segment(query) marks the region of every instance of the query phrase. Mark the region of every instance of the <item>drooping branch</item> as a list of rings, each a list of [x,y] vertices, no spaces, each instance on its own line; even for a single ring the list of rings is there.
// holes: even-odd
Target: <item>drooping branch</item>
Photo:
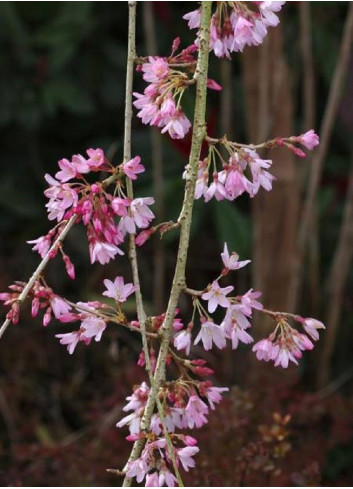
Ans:
[[[16,302],[19,308],[25,300],[30,292],[33,286],[40,276],[53,255],[64,240],[66,236],[75,223],[77,216],[73,215],[67,222],[57,237],[57,238],[44,257],[34,272],[21,293],[18,298]],[[0,338],[2,337],[12,320],[6,319],[2,325],[0,329]]]
[[[212,2],[203,1],[201,5],[201,22],[199,38],[199,49],[197,65],[194,77],[196,81],[196,94],[192,140],[188,169],[186,180],[183,206],[179,217],[180,231],[180,237],[174,278],[164,322],[161,329],[162,333],[162,339],[154,377],[154,383],[157,391],[165,377],[166,362],[172,331],[173,322],[180,295],[185,285],[185,273],[189,243],[195,188],[202,142],[206,134],[205,118],[208,63],[209,53],[209,31]],[[156,400],[151,388],[141,425],[144,429],[149,428]],[[143,445],[139,439],[134,445],[129,461],[136,460],[140,455]],[[124,487],[130,486],[132,481],[130,477],[125,477],[123,484]]]

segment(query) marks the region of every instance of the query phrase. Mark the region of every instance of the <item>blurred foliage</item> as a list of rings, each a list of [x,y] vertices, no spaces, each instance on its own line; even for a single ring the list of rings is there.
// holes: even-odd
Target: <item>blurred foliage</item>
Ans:
[[[48,228],[44,206],[44,173],[54,174],[58,159],[84,152],[87,147],[103,147],[118,164],[122,151],[127,24],[127,7],[119,2],[4,2],[0,2],[0,141],[1,147],[0,180],[0,291],[4,290],[11,281],[28,277],[39,259],[24,242],[43,234]],[[6,485],[44,484],[73,485],[116,484],[116,478],[103,472],[107,465],[123,466],[128,448],[122,433],[114,429],[124,399],[141,375],[134,365],[139,349],[138,341],[130,335],[113,331],[106,335],[100,347],[82,348],[71,358],[52,338],[61,326],[42,327],[23,319],[21,326],[11,329],[3,341],[0,363],[1,481]],[[246,459],[248,452],[239,454],[239,446],[260,453],[267,464],[272,452],[262,451],[258,426],[272,426],[271,412],[292,413],[290,463],[286,466],[287,455],[281,460],[282,476],[273,482],[319,484],[320,474],[332,484],[353,482],[348,470],[352,460],[351,400],[336,395],[323,402],[318,399],[311,405],[302,403],[303,391],[297,391],[298,398],[292,402],[290,395],[279,407],[275,393],[269,389],[268,395],[251,400],[253,414],[244,414],[243,395],[237,392],[238,408],[233,396],[209,427],[219,433],[213,441],[214,431],[205,432],[203,442],[213,456],[220,446],[225,448],[223,461],[202,454],[201,470],[190,475],[204,485],[211,481],[235,483],[235,475],[232,471],[239,455]],[[251,258],[251,203],[242,197],[235,203],[196,203],[188,273],[195,287],[201,286],[219,270],[219,254],[225,240],[243,258]],[[341,220],[349,167],[351,163],[352,117],[351,106],[353,75],[352,64],[327,160],[319,198],[320,274],[323,283],[332,259]],[[317,107],[317,130],[320,124],[336,59],[348,2],[311,2]],[[117,275],[116,265],[90,267],[85,234],[82,229],[75,229],[64,244],[76,264],[78,279],[68,285],[61,263],[53,262],[48,269],[48,281],[73,298],[94,298],[101,290],[101,279]],[[180,177],[187,158],[190,140],[172,141],[163,136],[165,219],[176,219],[181,204],[183,183]],[[181,34],[184,47],[193,41],[194,34],[188,30],[181,16],[195,6],[181,2],[153,2],[159,55],[169,55],[172,40]],[[297,134],[302,132],[302,78],[297,1],[285,6],[282,17],[285,27],[287,57],[292,70],[292,81],[297,98],[295,120]],[[133,130],[133,154],[140,154],[148,171],[137,182],[138,195],[153,195],[150,131],[135,118]],[[334,366],[336,375],[351,368],[353,298],[347,293]],[[234,101],[233,138],[245,140],[244,103],[239,57],[234,56],[232,66]],[[152,239],[140,254],[143,281],[149,303],[153,282],[153,243]],[[220,93],[210,93],[208,105],[208,126],[211,133],[218,134]],[[167,255],[167,285],[172,280],[177,233],[171,232],[164,239]],[[340,425],[334,410],[338,405],[348,437],[339,434],[332,442],[332,432],[326,427]],[[138,54],[146,55],[142,23],[142,6],[139,1]],[[246,369],[241,362],[223,378],[241,383]],[[238,426],[231,430],[234,453],[229,457],[228,427],[223,422],[231,413]],[[212,58],[209,75],[220,83],[219,60]],[[241,290],[250,285],[249,272],[241,270],[237,279]],[[259,465],[252,481],[266,485],[269,481]],[[193,106],[193,93],[185,95],[185,110],[191,117]],[[128,263],[120,260],[118,274],[129,275]],[[226,475],[222,480],[212,470],[223,465]],[[137,91],[144,90],[141,76],[137,74],[135,84]],[[353,274],[351,270],[347,291],[353,289]],[[268,414],[267,419],[254,406],[255,402]],[[348,394],[352,384],[348,382],[343,391]],[[304,408],[313,409],[313,419]],[[310,303],[302,306],[310,311]],[[254,397],[254,388],[248,395]]]

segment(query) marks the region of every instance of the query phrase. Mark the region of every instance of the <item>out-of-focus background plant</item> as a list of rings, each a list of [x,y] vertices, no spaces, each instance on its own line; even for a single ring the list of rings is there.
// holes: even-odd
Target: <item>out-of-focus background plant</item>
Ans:
[[[234,140],[262,141],[271,136],[299,134],[313,127],[321,134],[321,149],[303,161],[279,150],[272,154],[277,182],[272,193],[259,195],[252,204],[248,198],[206,204],[197,201],[187,275],[196,289],[216,274],[224,241],[242,257],[254,260],[250,271],[238,272],[238,291],[252,285],[265,291],[264,303],[270,307],[317,317],[328,324],[317,353],[307,354],[299,371],[280,372],[255,364],[249,351],[213,353],[206,359],[214,366],[218,384],[235,386],[199,437],[208,450],[201,450],[200,462],[187,481],[190,485],[351,485],[353,456],[353,368],[351,351],[353,342],[353,271],[350,263],[353,252],[353,157],[352,148],[353,58],[352,54],[353,10],[350,2],[289,2],[280,14],[281,22],[259,49],[246,49],[243,55],[233,55],[232,61],[212,59],[210,75],[224,87],[223,93],[211,92],[208,103],[208,133],[218,135],[226,133]],[[44,173],[53,173],[58,160],[92,147],[102,147],[117,164],[121,160],[127,29],[127,8],[120,2],[0,2],[0,147],[0,291],[5,290],[10,282],[28,278],[39,259],[25,242],[44,234],[48,228],[44,206]],[[109,331],[99,346],[79,347],[72,357],[52,338],[63,326],[53,324],[45,328],[27,315],[20,325],[9,329],[0,344],[0,482],[4,485],[97,485],[120,483],[105,468],[122,466],[129,451],[125,431],[114,428],[131,385],[143,380],[143,372],[135,365],[139,351],[138,339],[123,331]],[[190,143],[159,136],[135,119],[133,131],[133,154],[140,154],[148,171],[138,180],[137,191],[141,195],[159,195],[158,214],[167,220],[176,218],[182,198],[182,173]],[[185,46],[194,40],[182,17],[191,7],[181,2],[141,2],[138,6],[138,55],[169,55],[172,40],[180,35]],[[48,281],[69,298],[89,300],[101,292],[101,279],[129,272],[128,262],[90,267],[85,235],[75,228],[66,243],[77,269],[77,281],[69,283],[59,259],[48,266]],[[172,276],[176,235],[168,233],[162,242],[150,240],[140,252],[143,286],[151,315],[163,312]],[[187,112],[192,112],[192,96],[182,99]],[[259,336],[268,326],[254,321]],[[181,303],[181,315],[187,315],[189,305]],[[306,202],[311,181],[314,199]],[[143,87],[138,74],[135,88]]]

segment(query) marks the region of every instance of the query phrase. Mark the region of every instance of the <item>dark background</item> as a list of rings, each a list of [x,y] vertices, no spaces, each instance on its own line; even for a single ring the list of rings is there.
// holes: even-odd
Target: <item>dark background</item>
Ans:
[[[55,174],[58,159],[85,152],[88,147],[102,147],[118,165],[122,155],[127,23],[127,4],[115,2],[1,2],[0,7],[0,237],[0,290],[4,292],[13,280],[27,280],[40,259],[25,242],[45,234],[49,227],[44,206],[45,173]],[[115,428],[126,396],[144,377],[136,362],[140,349],[138,337],[108,328],[100,344],[80,345],[71,357],[53,336],[64,327],[53,322],[46,328],[31,319],[28,308],[24,308],[19,326],[9,328],[0,345],[0,482],[4,485],[119,485],[121,480],[105,472],[106,467],[123,467],[131,446],[124,439],[126,432]],[[344,285],[340,319],[325,387],[317,382],[322,363],[320,351],[326,335],[315,353],[307,353],[298,370],[281,373],[254,363],[249,349],[208,354],[207,359],[214,368],[216,385],[233,385],[231,395],[211,418],[210,425],[195,436],[202,440],[198,466],[187,478],[189,485],[351,485],[353,456],[352,377],[353,274],[351,267]],[[306,260],[297,313],[325,320],[331,299],[328,278],[340,234],[351,163],[353,62],[351,58],[328,151],[318,197],[317,225],[313,232],[317,266]],[[243,197],[234,203],[196,203],[188,272],[191,287],[201,288],[221,269],[219,255],[225,241],[244,258],[253,258],[258,221],[250,201]],[[313,126],[318,132],[327,102],[349,2],[310,2],[315,104]],[[78,278],[73,282],[67,280],[61,260],[52,261],[45,276],[56,292],[75,300],[89,300],[102,294],[102,279],[131,274],[126,258],[104,266],[90,266],[85,231],[79,227],[70,233],[64,245],[75,264]],[[208,100],[208,133],[219,136],[226,130],[234,140],[247,142],[251,133],[246,100],[248,88],[240,55],[233,55],[231,70],[211,55],[210,76],[225,86],[231,94],[231,114],[225,115],[220,92],[210,92]],[[305,67],[302,60],[299,2],[289,2],[281,13],[281,41],[276,37],[271,42],[283,43],[280,54],[288,68],[293,135],[306,131],[303,89]],[[164,279],[157,275],[154,248],[159,239],[149,241],[139,253],[143,289],[149,313],[162,314],[172,278],[178,233],[172,231],[163,238]],[[164,218],[176,219],[182,200],[183,183],[180,176],[187,161],[190,140],[174,141],[162,136]],[[196,7],[196,2],[152,2],[159,55],[169,55],[172,40],[180,35],[184,47],[194,40],[181,16]],[[133,154],[140,154],[147,171],[136,184],[136,195],[153,195],[151,131],[134,118]],[[242,292],[257,282],[261,263],[237,273],[236,289]],[[143,4],[138,2],[138,55],[148,55],[143,25]],[[298,202],[304,198],[309,161],[294,160],[300,180]],[[194,94],[190,91],[183,100],[186,112],[191,119]],[[187,321],[190,304],[182,298],[181,315]],[[136,91],[145,88],[138,73],[135,79]],[[281,219],[275,206],[270,220]],[[284,429],[283,418],[289,413],[292,419]],[[272,308],[282,307],[273,300]],[[285,228],[279,242],[288,234]]]

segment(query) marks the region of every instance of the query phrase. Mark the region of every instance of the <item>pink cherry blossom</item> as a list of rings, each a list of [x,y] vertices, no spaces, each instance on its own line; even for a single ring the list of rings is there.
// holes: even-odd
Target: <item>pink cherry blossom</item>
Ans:
[[[105,160],[105,156],[103,150],[99,148],[97,149],[93,149],[91,148],[86,151],[89,158],[87,161],[88,167],[89,165],[90,170],[99,170],[102,165],[104,164]]]
[[[89,243],[90,260],[92,264],[96,261],[103,265],[107,263],[118,254],[122,255],[125,253],[117,246],[110,243],[95,241],[97,242]]]
[[[226,341],[224,331],[219,325],[217,325],[210,320],[206,320],[205,318],[201,318],[201,329],[194,342],[195,345],[201,341],[202,341],[204,349],[207,351],[212,349],[214,343],[219,349],[223,349],[226,345]]]
[[[88,316],[82,321],[80,329],[81,329],[81,340],[84,341],[88,339],[94,338],[96,342],[100,341],[103,333],[107,326],[104,320],[95,316]]]
[[[224,265],[226,269],[232,270],[236,270],[242,268],[251,262],[251,260],[249,260],[239,261],[239,256],[236,252],[232,252],[231,256],[229,253],[228,248],[226,243],[224,243],[224,249],[222,254],[221,252],[221,257]]]
[[[241,300],[242,312],[251,318],[252,314],[252,309],[256,309],[259,310],[263,309],[263,305],[259,302],[257,300],[262,294],[263,293],[258,291],[254,292],[253,293],[253,289],[249,289],[249,291],[245,293],[245,294],[241,296]]]
[[[319,145],[319,136],[315,133],[313,129],[312,129],[294,139],[296,139],[298,142],[305,146],[307,149],[311,150],[318,145]]]
[[[131,283],[124,284],[124,280],[122,276],[117,276],[113,282],[107,279],[103,280],[107,290],[103,292],[103,295],[112,298],[118,302],[121,303],[126,301],[129,295],[133,294],[138,288]]]
[[[185,350],[186,355],[190,355],[191,341],[191,335],[190,331],[186,330],[184,330],[177,333],[174,337],[174,345],[177,350]]]
[[[163,133],[168,132],[172,139],[182,139],[188,132],[191,127],[191,123],[189,120],[181,110],[177,110],[174,114],[166,123],[163,128],[161,132]]]
[[[224,319],[220,326],[224,329],[224,333],[227,338],[231,339],[232,343],[232,349],[236,349],[238,347],[239,341],[245,344],[253,343],[253,338],[245,331],[250,327],[250,323],[247,318],[243,313],[241,309],[241,305],[236,304],[228,308]]]
[[[121,165],[121,167],[126,176],[132,180],[136,180],[137,179],[137,175],[144,172],[145,171],[145,167],[141,164],[140,165],[141,159],[139,156],[135,157],[129,161]]]
[[[158,83],[165,80],[168,76],[169,72],[169,68],[168,64],[166,60],[160,57],[155,57],[149,56],[149,63],[143,63],[142,66],[143,76],[144,80],[150,83]]]
[[[60,334],[55,335],[55,337],[60,339],[60,344],[65,345],[67,345],[67,347],[69,354],[73,354],[74,351],[77,345],[80,340],[80,332],[78,331],[74,331],[70,333]]]
[[[57,295],[53,295],[50,299],[50,305],[53,311],[55,318],[58,319],[63,315],[68,314],[71,309],[71,306],[65,301]]]
[[[64,158],[59,161],[58,164],[61,170],[61,171],[57,172],[55,176],[57,179],[63,183],[68,181],[76,177],[77,173],[77,170],[75,164],[68,160]]]
[[[195,462],[192,457],[196,455],[199,451],[199,447],[190,447],[188,446],[181,449],[177,450],[177,456],[181,463],[185,471],[189,471],[189,468],[195,467]]]
[[[311,337],[314,341],[318,341],[319,337],[318,329],[325,329],[325,325],[320,321],[317,320],[313,318],[306,318],[301,321],[304,329]]]
[[[51,246],[51,240],[49,235],[45,235],[47,236],[42,236],[34,240],[27,241],[27,243],[36,245],[32,247],[32,251],[37,251],[41,257],[42,258],[44,258],[48,252]]]
[[[213,281],[210,289],[206,292],[201,295],[202,299],[208,301],[208,312],[213,313],[219,305],[226,308],[230,306],[230,302],[225,296],[234,290],[234,286],[229,286],[222,288],[219,285],[218,281]]]
[[[228,392],[230,388],[224,387],[217,387],[209,386],[211,387],[207,387],[204,391],[211,409],[215,411],[215,404],[221,403],[222,399],[222,393],[224,392]]]
[[[208,422],[207,417],[209,411],[207,406],[197,395],[192,395],[189,399],[184,412],[183,423],[191,429],[195,428],[193,427],[199,428]]]

